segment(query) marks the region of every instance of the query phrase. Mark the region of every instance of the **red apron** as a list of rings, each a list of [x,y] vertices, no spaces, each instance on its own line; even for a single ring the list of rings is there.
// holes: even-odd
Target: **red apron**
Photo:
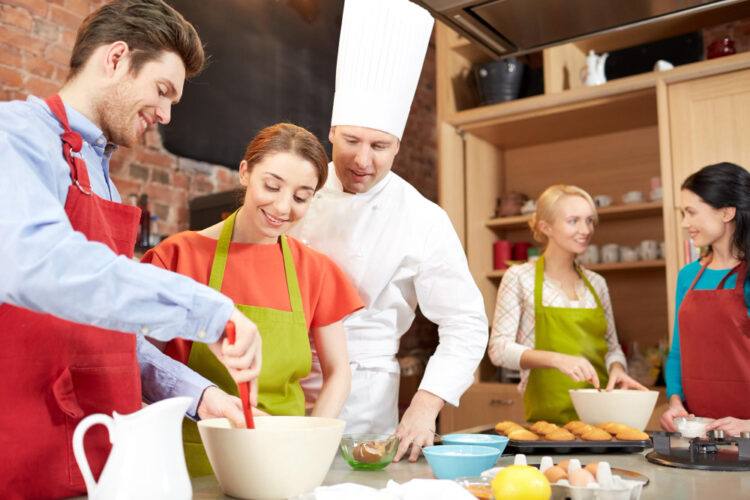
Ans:
[[[85,486],[72,451],[72,433],[82,418],[93,413],[131,413],[141,408],[141,390],[135,335],[75,323],[3,303],[0,308],[3,348],[0,352],[0,365],[4,373],[0,417],[0,496],[4,498],[56,498],[78,495],[85,492]],[[116,253],[132,257],[140,212],[138,208],[102,199],[92,193],[85,161],[70,154],[81,150],[82,137],[70,129],[64,107],[58,95],[53,95],[45,101],[65,129],[61,137],[63,154],[71,169],[72,184],[68,191],[65,210],[73,229],[82,233],[90,240],[106,243]],[[86,434],[84,444],[92,471],[97,478],[103,467],[111,446],[104,426],[96,426]]]
[[[683,300],[678,313],[682,378],[683,390],[687,407],[690,412],[703,417],[718,418],[730,416],[742,419],[750,419],[750,403],[747,398],[750,393],[750,320],[744,296],[747,262],[743,260],[724,277],[715,290],[694,290],[695,285],[710,261],[710,256],[690,287]],[[737,273],[736,287],[730,289],[724,289],[725,280],[733,273]]]

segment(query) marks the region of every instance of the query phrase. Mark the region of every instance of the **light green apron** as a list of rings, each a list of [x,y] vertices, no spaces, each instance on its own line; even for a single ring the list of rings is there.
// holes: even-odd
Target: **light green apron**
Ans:
[[[597,304],[597,308],[568,308],[548,307],[542,306],[542,298],[544,267],[544,255],[536,262],[534,299],[535,303],[535,349],[556,352],[583,357],[589,360],[597,372],[601,385],[606,385],[608,378],[604,358],[608,350],[605,338],[607,326],[604,310],[595,291],[578,266],[575,267],[585,284],[594,296]],[[575,382],[569,377],[556,369],[531,369],[524,395],[525,418],[528,422],[543,420],[561,424],[578,418],[567,389],[578,389],[592,386],[587,382]]]
[[[259,386],[258,409],[274,415],[295,415],[300,416],[305,414],[305,399],[298,380],[309,373],[312,359],[307,327],[295,267],[286,237],[282,235],[280,240],[291,307],[291,311],[237,304],[236,307],[257,325],[262,339],[262,366],[258,381]],[[225,366],[221,364],[204,343],[193,342],[187,365],[213,382],[229,394],[238,395],[238,388]],[[192,477],[213,474],[212,470],[200,438],[196,422],[186,418],[183,422],[183,439],[188,470]],[[226,219],[216,246],[209,282],[210,287],[220,291],[223,279],[232,234],[237,211]],[[253,276],[247,276],[248,286],[263,286],[263,283],[253,282]]]

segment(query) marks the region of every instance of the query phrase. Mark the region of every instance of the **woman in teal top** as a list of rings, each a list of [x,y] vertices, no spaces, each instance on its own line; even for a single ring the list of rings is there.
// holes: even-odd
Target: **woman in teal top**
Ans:
[[[697,246],[709,249],[701,259],[682,268],[678,276],[676,291],[676,311],[671,352],[667,359],[665,375],[669,408],[661,417],[661,427],[671,431],[677,430],[673,419],[693,415],[714,418],[706,430],[721,429],[731,436],[750,429],[750,404],[746,398],[750,388],[750,282],[748,278],[748,251],[750,247],[750,172],[734,164],[725,162],[705,167],[687,178],[681,187],[680,206],[683,216],[682,225]]]

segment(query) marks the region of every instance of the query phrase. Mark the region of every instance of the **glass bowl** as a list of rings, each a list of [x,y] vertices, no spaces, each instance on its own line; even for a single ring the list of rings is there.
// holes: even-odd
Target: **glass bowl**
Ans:
[[[379,470],[384,468],[392,462],[398,448],[399,442],[399,437],[395,435],[364,433],[359,434],[347,434],[342,437],[340,444],[340,450],[344,458],[349,465],[355,469],[362,470]]]
[[[491,486],[491,478],[479,476],[472,476],[468,477],[460,477],[455,479],[456,482],[467,490],[478,499],[483,500],[494,500],[494,497]]]

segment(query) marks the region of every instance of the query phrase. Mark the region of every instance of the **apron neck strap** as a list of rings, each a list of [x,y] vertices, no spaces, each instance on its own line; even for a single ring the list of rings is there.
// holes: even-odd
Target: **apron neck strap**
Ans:
[[[542,308],[542,296],[544,267],[544,253],[538,259],[536,263],[535,278],[535,287],[534,291],[535,301],[535,310],[538,310]],[[597,294],[590,282],[588,281],[579,265],[575,262],[574,265],[575,269],[587,287],[594,297],[598,308],[603,310],[603,307]],[[580,296],[579,300],[583,298]]]
[[[226,218],[217,242],[211,269],[209,280],[209,287],[221,292],[222,283],[235,222],[237,215],[241,208],[236,211]],[[293,258],[288,243],[286,235],[281,235],[280,240],[291,308],[293,312],[303,312],[303,305]]]
[[[736,273],[737,275],[736,283],[734,288],[740,290],[743,288],[746,274],[746,261],[743,259],[735,266],[724,276],[716,288],[723,289],[725,285],[725,282],[731,275]]]
[[[63,127],[63,133],[60,137],[63,144],[63,154],[70,168],[72,181],[83,194],[91,195],[91,188],[86,166],[85,161],[78,157],[72,155],[71,150],[76,153],[81,151],[83,140],[81,135],[71,129],[63,103],[58,93],[46,98],[45,102]]]
[[[735,286],[735,289],[742,290],[744,285],[744,282],[746,277],[747,263],[746,259],[743,259],[724,276],[717,286],[717,289],[723,289],[725,285],[725,281],[733,274],[737,273],[737,278]],[[711,252],[705,257],[705,261],[693,281],[688,291],[693,290],[693,289],[707,267],[711,262],[713,256]]]

